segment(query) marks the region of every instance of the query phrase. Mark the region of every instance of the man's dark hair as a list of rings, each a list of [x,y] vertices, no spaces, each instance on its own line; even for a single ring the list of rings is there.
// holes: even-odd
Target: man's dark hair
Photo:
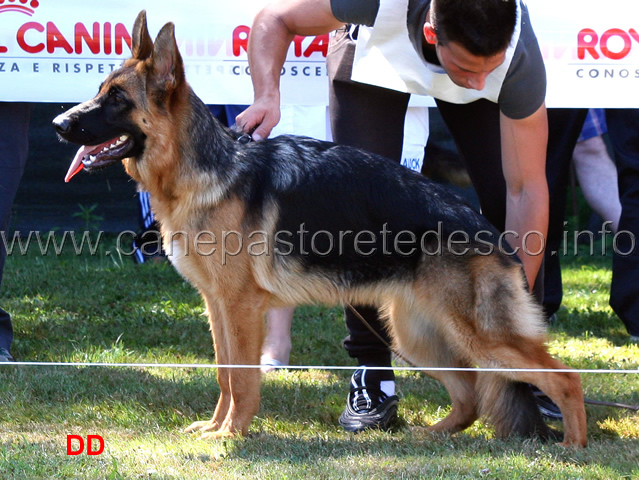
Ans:
[[[492,56],[503,51],[509,46],[515,26],[517,11],[516,0],[433,0],[431,4],[431,22],[434,27],[439,43],[457,42],[474,55],[483,56]]]

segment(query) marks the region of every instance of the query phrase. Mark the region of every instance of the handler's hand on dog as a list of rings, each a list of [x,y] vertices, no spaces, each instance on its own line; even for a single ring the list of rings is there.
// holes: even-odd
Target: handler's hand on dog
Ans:
[[[236,117],[236,124],[242,131],[251,135],[254,141],[259,141],[268,137],[275,126],[279,122],[281,114],[280,115],[279,101],[258,100]]]

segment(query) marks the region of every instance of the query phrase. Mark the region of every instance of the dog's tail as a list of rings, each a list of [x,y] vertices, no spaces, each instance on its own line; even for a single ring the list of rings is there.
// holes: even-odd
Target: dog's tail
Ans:
[[[545,440],[554,439],[555,435],[544,422],[529,384],[509,380],[498,374],[490,372],[481,372],[478,377],[477,388],[479,395],[479,411],[481,416],[486,416],[491,424],[495,426],[497,438],[505,438],[513,436],[528,437],[535,437]]]

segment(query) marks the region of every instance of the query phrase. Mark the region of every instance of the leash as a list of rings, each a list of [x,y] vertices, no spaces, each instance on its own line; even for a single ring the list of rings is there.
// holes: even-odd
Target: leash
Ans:
[[[239,143],[243,145],[247,144],[253,141],[253,139],[251,135],[249,134],[242,134],[235,140]]]
[[[622,403],[610,402],[600,401],[589,399],[584,398],[584,403],[599,406],[605,406],[629,410],[634,411],[639,411],[639,406],[635,405],[621,404]]]
[[[397,357],[411,367],[416,368],[418,367],[408,360],[395,350],[392,347],[377,331],[375,331],[368,321],[353,307],[351,303],[346,302],[345,305],[367,328],[373,334]],[[619,403],[595,400],[584,398],[584,403],[587,404],[599,406],[604,406],[630,410],[633,411],[639,411],[639,406]],[[532,392],[535,397],[546,396],[543,392],[539,391],[540,392]]]
[[[241,127],[234,123],[229,129],[235,141],[242,145],[245,145],[254,141],[250,133],[245,132]]]
[[[416,368],[418,367],[403,356],[390,345],[388,341],[379,334],[370,324],[353,306],[350,302],[345,302],[345,306],[366,326],[369,331],[375,335],[377,339],[381,341],[383,345],[387,347],[393,354],[403,362],[411,367]]]
[[[588,399],[584,398],[584,403],[599,406],[604,406],[617,408],[626,409],[633,411],[639,411],[639,406],[635,405],[631,405],[614,402],[610,402]],[[543,392],[539,391],[532,393],[536,397],[547,396]]]

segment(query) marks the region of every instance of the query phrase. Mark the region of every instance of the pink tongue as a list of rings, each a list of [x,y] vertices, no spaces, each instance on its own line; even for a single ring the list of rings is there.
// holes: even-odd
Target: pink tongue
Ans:
[[[86,156],[87,152],[88,152],[95,148],[95,146],[82,146],[77,152],[71,164],[65,177],[65,183],[68,183],[71,179],[74,176],[84,168],[84,164],[82,163],[82,159]]]

